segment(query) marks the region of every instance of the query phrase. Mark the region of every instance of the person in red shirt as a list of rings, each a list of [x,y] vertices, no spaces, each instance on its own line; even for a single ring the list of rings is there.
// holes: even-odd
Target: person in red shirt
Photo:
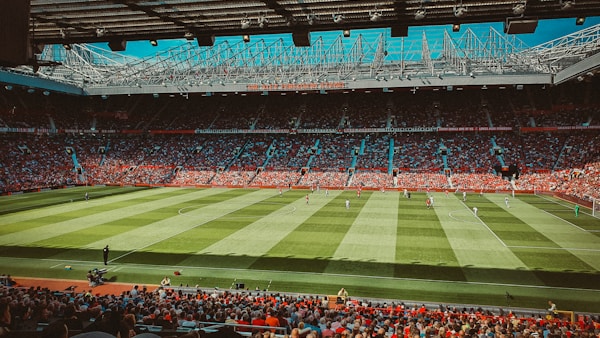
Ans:
[[[265,320],[266,325],[272,327],[274,327],[272,330],[271,328],[271,332],[275,332],[276,331],[274,328],[276,327],[280,327],[280,323],[278,318],[277,317],[275,312],[271,310]]]
[[[265,319],[266,319],[265,315],[258,311],[253,315],[255,316],[252,321],[251,324],[254,326],[267,326],[266,323]],[[259,330],[261,333],[265,331],[262,329]]]
[[[249,315],[246,313],[244,313],[241,318],[237,320],[237,324],[244,325],[251,325]],[[253,330],[249,327],[241,326],[236,328],[238,329],[236,330],[243,332],[250,332]]]

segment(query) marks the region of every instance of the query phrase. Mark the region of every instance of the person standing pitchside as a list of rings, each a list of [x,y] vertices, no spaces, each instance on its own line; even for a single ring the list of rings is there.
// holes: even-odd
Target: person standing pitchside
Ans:
[[[104,265],[107,265],[109,253],[109,247],[107,244],[103,249],[103,255]]]

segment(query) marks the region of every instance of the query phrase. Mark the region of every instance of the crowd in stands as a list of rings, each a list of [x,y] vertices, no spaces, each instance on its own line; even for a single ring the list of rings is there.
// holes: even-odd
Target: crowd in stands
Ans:
[[[499,189],[507,184],[496,175],[498,166],[518,165],[522,175],[514,186],[524,190],[541,189],[566,193],[587,199],[600,197],[594,188],[594,169],[600,161],[597,145],[600,141],[597,129],[586,131],[552,131],[519,133],[517,129],[510,131],[478,132],[407,132],[341,131],[348,128],[462,127],[486,127],[501,126],[517,128],[534,125],[547,126],[598,125],[600,106],[588,92],[565,87],[555,94],[541,89],[483,91],[423,92],[416,95],[401,93],[397,95],[376,94],[291,96],[199,97],[194,101],[177,97],[152,99],[116,97],[107,99],[85,100],[75,97],[64,102],[52,95],[41,100],[22,100],[15,91],[3,93],[6,100],[0,107],[0,126],[44,128],[41,132],[12,132],[0,134],[5,151],[0,154],[0,191],[10,192],[76,184],[99,184],[308,186],[318,181],[323,187],[423,188],[422,181],[428,181],[431,188]],[[177,133],[182,130],[200,130],[200,133]],[[275,129],[283,132],[271,133],[260,131]],[[173,131],[169,133],[152,133],[157,130]],[[424,174],[440,175],[433,180]],[[113,129],[115,133],[105,133],[104,129]],[[122,131],[139,130],[133,134]]]
[[[118,337],[132,337],[151,327],[162,332],[170,332],[170,336],[203,337],[207,328],[216,324],[228,326],[240,335],[259,338],[285,337],[300,338],[411,338],[415,337],[464,338],[546,337],[550,338],[573,337],[591,338],[600,336],[600,317],[587,314],[578,315],[573,323],[569,317],[552,316],[545,310],[520,310],[509,311],[471,306],[410,304],[397,300],[377,300],[346,297],[340,302],[323,295],[288,294],[264,291],[204,289],[163,287],[152,289],[135,285],[131,290],[116,294],[100,294],[87,290],[68,290],[58,291],[40,287],[27,288],[0,286],[0,311],[3,315],[2,328],[14,333],[13,338],[25,332],[37,330],[39,326],[59,322],[66,325],[70,332],[105,332]]]

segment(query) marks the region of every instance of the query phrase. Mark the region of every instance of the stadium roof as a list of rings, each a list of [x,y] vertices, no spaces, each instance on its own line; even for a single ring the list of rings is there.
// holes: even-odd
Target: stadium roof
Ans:
[[[600,24],[529,49],[514,35],[503,34],[492,27],[486,32],[474,31],[467,27],[438,35],[414,34],[414,28],[448,24],[504,22],[505,33],[523,33],[536,28],[539,19],[578,18],[577,24],[582,24],[586,16],[600,16],[600,2],[596,0],[407,0],[403,1],[295,0],[233,1],[183,0],[21,0],[29,4],[29,38],[34,55],[28,63],[14,68],[0,69],[0,83],[85,95],[221,93],[288,91],[294,92],[338,90],[412,88],[444,88],[498,85],[556,84],[596,72],[600,63]],[[143,58],[121,53],[129,40],[168,40],[184,43]],[[311,39],[309,32],[337,31],[339,35],[335,40]],[[227,36],[245,36],[244,40],[228,41]],[[100,48],[96,42],[107,42],[111,50]],[[381,31],[368,37],[360,31]],[[293,46],[287,38],[281,33],[292,33]],[[406,38],[408,27],[413,27],[413,35]],[[351,39],[347,33],[341,30],[356,30]],[[262,40],[265,36],[279,37],[271,41]]]
[[[411,26],[419,26],[463,23],[504,22],[508,18],[542,19],[595,16],[600,15],[600,2],[596,0],[392,0],[385,1],[365,0],[254,0],[247,1],[214,0],[30,0],[30,24],[33,42],[39,44],[79,43],[190,38],[200,37],[201,43],[208,43],[213,36],[232,36],[250,34],[265,34],[288,33],[299,31],[325,31],[349,29],[382,28],[394,27],[400,32]]]

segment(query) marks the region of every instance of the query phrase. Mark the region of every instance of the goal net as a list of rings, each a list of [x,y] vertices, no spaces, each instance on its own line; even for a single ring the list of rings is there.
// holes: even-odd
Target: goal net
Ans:
[[[593,199],[592,212],[592,216],[596,217],[600,217],[600,200],[598,199]]]

